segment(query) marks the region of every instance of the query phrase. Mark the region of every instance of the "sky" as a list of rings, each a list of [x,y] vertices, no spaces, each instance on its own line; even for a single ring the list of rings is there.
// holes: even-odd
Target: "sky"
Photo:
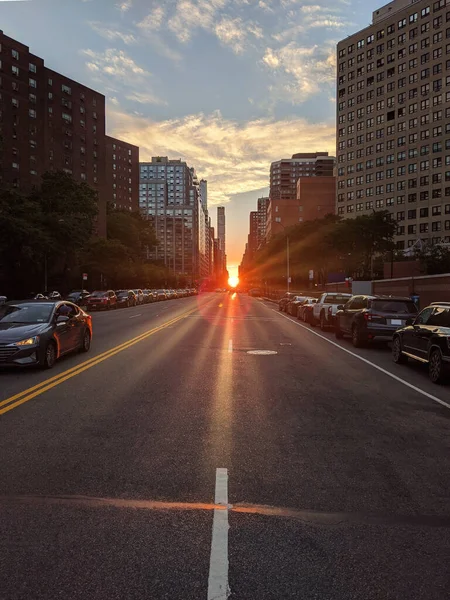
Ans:
[[[335,155],[335,79],[337,42],[370,23],[372,12],[387,2],[368,0],[0,0],[0,26],[6,34],[29,46],[31,51],[44,59],[47,66],[105,94],[107,99],[107,133],[139,146],[141,161],[159,155],[182,159],[195,168],[198,176],[208,180],[210,210],[215,224],[217,204],[226,205],[228,265],[234,273],[243,255],[249,227],[249,211],[256,209],[257,197],[268,194],[270,163],[298,152],[326,151]]]

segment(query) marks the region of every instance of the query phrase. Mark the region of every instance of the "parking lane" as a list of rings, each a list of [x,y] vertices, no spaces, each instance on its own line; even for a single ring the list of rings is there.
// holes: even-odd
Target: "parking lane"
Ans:
[[[450,387],[445,385],[441,386],[431,383],[428,378],[428,371],[427,366],[421,364],[416,361],[410,360],[407,365],[399,365],[394,363],[392,359],[390,342],[375,341],[362,348],[354,348],[349,337],[340,340],[336,339],[333,331],[328,330],[324,332],[316,328],[304,324],[293,317],[284,313],[280,313],[270,304],[266,305],[282,318],[292,321],[294,325],[308,331],[310,335],[320,338],[336,347],[342,348],[343,352],[357,356],[371,363],[395,377],[405,381],[409,385],[413,386],[431,400],[437,402],[446,409],[450,409]]]
[[[210,299],[212,295],[204,294],[199,296],[176,300],[111,311],[96,311],[92,312],[93,326],[93,338],[90,352],[86,355],[71,353],[61,358],[50,372],[41,370],[37,368],[0,368],[0,402],[25,390],[40,384],[50,378],[61,375],[67,371],[75,368],[87,360],[90,360],[147,331],[152,327],[157,327],[165,321],[176,317],[185,312],[201,306]],[[129,319],[139,313],[142,315],[138,318]]]

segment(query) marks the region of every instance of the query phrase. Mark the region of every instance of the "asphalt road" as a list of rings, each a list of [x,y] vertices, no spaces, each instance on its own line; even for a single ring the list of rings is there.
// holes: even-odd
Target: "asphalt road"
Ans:
[[[279,313],[274,305],[241,295],[205,294],[197,297],[94,315],[94,338],[91,354],[66,357],[51,371],[0,371],[0,600],[223,599],[227,597],[245,600],[438,600],[448,598],[450,553],[450,408],[450,388],[432,386],[423,368],[394,365],[385,346],[356,350],[345,340],[336,344],[332,334],[323,334]]]

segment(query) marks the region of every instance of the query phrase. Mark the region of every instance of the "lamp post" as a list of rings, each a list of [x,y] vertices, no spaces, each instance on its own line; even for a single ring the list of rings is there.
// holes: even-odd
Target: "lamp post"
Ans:
[[[287,291],[289,294],[290,290],[290,243],[289,236],[287,236],[286,239],[286,255],[287,277]],[[287,226],[282,225],[282,223],[278,223],[285,231],[286,227]]]

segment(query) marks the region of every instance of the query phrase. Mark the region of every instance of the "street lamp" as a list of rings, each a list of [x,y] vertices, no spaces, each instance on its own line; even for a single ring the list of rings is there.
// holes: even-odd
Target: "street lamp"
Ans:
[[[290,243],[289,236],[287,236],[286,239],[287,246],[286,247],[286,253],[287,273],[287,291],[289,294],[290,290]],[[280,225],[285,231],[286,227],[280,222],[277,224]]]

